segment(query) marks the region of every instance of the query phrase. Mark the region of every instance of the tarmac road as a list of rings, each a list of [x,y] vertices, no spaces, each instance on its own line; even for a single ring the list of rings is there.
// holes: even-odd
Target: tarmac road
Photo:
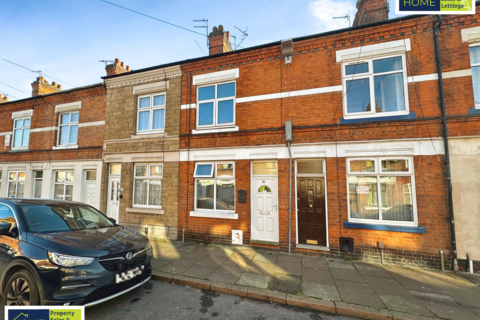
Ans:
[[[255,300],[182,286],[156,281],[151,281],[145,285],[108,302],[86,309],[85,319],[106,320],[132,320],[162,319],[169,320],[194,319],[213,319],[217,320],[224,319],[253,319],[258,320],[281,319],[298,320],[302,319],[317,320],[352,320],[356,318],[327,314],[316,311],[300,308],[286,306],[268,302]],[[4,309],[0,308],[0,319],[4,319]]]

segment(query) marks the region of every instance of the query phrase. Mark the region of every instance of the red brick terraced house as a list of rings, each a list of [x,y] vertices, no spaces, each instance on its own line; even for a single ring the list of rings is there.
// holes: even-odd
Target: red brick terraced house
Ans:
[[[476,70],[480,37],[479,15],[445,15],[441,24],[437,16],[410,16],[386,21],[388,7],[383,3],[380,7],[383,13],[367,8],[373,1],[364,0],[357,3],[359,13],[352,28],[286,40],[235,51],[229,51],[229,34],[220,26],[210,34],[210,56],[182,62],[182,94],[178,230],[187,239],[228,243],[240,243],[268,248],[337,256],[344,255],[379,261],[382,250],[386,261],[400,264],[439,268],[442,250],[447,267],[453,267],[454,250],[445,152],[442,107],[444,101],[450,143],[454,208],[457,212],[456,235],[463,242],[456,248],[459,260],[480,260],[478,243],[480,222],[478,207],[479,178],[480,82]],[[439,42],[443,85],[440,86],[435,47],[435,33]],[[466,200],[456,190],[467,189],[472,198]],[[468,167],[461,165],[468,159]]]
[[[102,169],[102,150],[104,138],[105,110],[105,88],[103,83],[61,91],[61,85],[47,83],[42,76],[32,83],[32,97],[18,100],[0,102],[0,142],[3,147],[0,152],[0,197],[16,197],[47,198],[82,201],[99,209]]]

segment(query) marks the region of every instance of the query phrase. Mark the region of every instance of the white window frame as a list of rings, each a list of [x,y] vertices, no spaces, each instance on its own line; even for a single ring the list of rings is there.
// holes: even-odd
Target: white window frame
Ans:
[[[75,180],[75,175],[74,170],[55,170],[57,171],[53,171],[53,188],[52,199],[55,199],[55,193],[56,185],[63,185],[63,195],[61,200],[66,201],[74,201],[74,192],[73,188]],[[72,173],[73,175],[73,181],[71,182],[67,182],[66,180],[63,182],[57,182],[56,179],[56,174],[59,172],[65,172],[65,180],[66,178],[67,173]],[[68,185],[72,185],[72,200],[65,200],[65,194],[66,186]]]
[[[16,130],[21,129],[22,134],[21,141],[23,141],[24,130],[28,129],[29,130],[29,134],[30,136],[31,118],[32,117],[24,117],[20,118],[17,118],[13,119],[13,125],[12,150],[28,150],[29,144],[26,146],[15,147],[15,140]],[[20,128],[15,128],[15,125],[16,121],[21,120],[25,121],[26,119],[30,120],[30,124],[28,127],[24,126],[23,126]]]
[[[159,163],[138,163],[134,165],[133,180],[133,190],[132,207],[139,208],[143,208],[162,209],[163,201],[163,171],[164,169],[163,164]],[[147,203],[149,200],[149,181],[152,180],[161,180],[162,184],[161,199],[162,205],[158,206],[159,205],[145,205],[135,204],[135,181],[136,179],[143,180],[147,180]],[[150,167],[153,166],[160,166],[162,174],[161,177],[151,176],[150,175]],[[147,166],[147,176],[138,176],[138,178],[135,174],[137,165],[138,166]]]
[[[196,163],[194,174],[198,164],[213,164],[214,168],[213,172],[216,174],[208,176],[203,176],[195,177],[194,182],[194,211],[198,212],[225,213],[236,213],[236,197],[235,193],[236,189],[235,168],[235,161],[218,161],[220,162]],[[215,204],[213,209],[209,209],[197,208],[197,180],[213,180],[214,192],[213,203],[216,204],[217,194],[216,188],[216,184],[217,180],[235,180],[234,203],[234,210],[219,209],[215,209]],[[222,176],[220,179],[217,174],[217,164],[233,164],[233,176]]]
[[[20,182],[24,182],[24,191],[25,193],[26,179],[26,171],[8,171],[7,174],[7,183],[6,198],[9,198],[10,184],[11,182],[15,182],[15,194],[13,198],[14,198],[18,197],[18,193],[17,195],[18,189],[18,183]],[[10,173],[11,173],[14,172],[16,173],[16,179],[14,180],[10,180]],[[24,180],[20,180],[18,179],[19,175],[19,173],[24,173]]]
[[[476,47],[480,46],[480,43],[469,44],[469,60],[470,58],[470,48],[475,47]],[[480,63],[472,64],[471,65],[471,60],[470,63],[470,67],[472,71],[474,67],[480,67]],[[478,109],[480,109],[480,104],[475,104],[475,108]],[[472,78],[472,89],[473,87],[473,71],[471,76]],[[474,104],[475,102],[475,95],[474,97]],[[474,95],[474,92],[473,93]]]
[[[208,84],[197,87],[197,92],[196,115],[196,128],[197,130],[217,128],[235,127],[236,123],[236,93],[237,85],[235,80],[230,81],[215,83]],[[217,120],[218,108],[218,102],[226,101],[229,100],[233,100],[233,122],[225,124],[217,124],[218,118]],[[213,103],[213,125],[199,125],[199,118],[200,114],[199,109],[200,105],[205,103]],[[222,98],[217,98],[217,89],[219,85],[227,84],[234,83],[235,85],[235,93],[233,96]],[[200,89],[205,87],[209,87],[211,86],[215,86],[215,95],[214,99],[206,100],[199,101],[199,93]]]
[[[418,220],[415,183],[415,175],[413,167],[414,166],[413,157],[408,157],[402,156],[396,157],[392,156],[390,157],[365,157],[347,158],[346,161],[347,168],[346,181],[347,195],[348,217],[348,221],[354,223],[400,226],[418,226]],[[380,177],[384,176],[409,176],[411,179],[412,203],[414,221],[402,221],[382,220],[381,197],[381,190]],[[377,179],[377,194],[378,200],[377,200],[379,211],[379,220],[371,219],[363,219],[351,218],[350,201],[350,194],[348,178],[350,176],[375,176]],[[381,162],[384,160],[408,160],[408,171],[403,171],[399,172],[395,171],[383,172],[381,170]],[[375,161],[375,170],[371,172],[351,172],[350,167],[350,161],[365,161],[367,160]]]
[[[139,95],[137,98],[137,119],[136,130],[137,134],[160,133],[165,131],[166,115],[166,109],[167,95],[165,91],[160,93],[151,94],[143,95]],[[152,129],[153,123],[153,114],[155,110],[161,110],[162,108],[164,111],[164,118],[163,129]],[[140,131],[139,128],[139,116],[140,112],[145,112],[149,110],[149,129]],[[165,98],[165,104],[160,106],[153,106],[154,97],[158,96],[162,96],[162,94]],[[140,108],[140,98],[150,97],[150,101],[151,103],[150,107],[146,108]]]
[[[78,145],[79,127],[80,129],[79,122],[79,118],[80,120],[79,114],[79,110],[74,110],[76,111],[72,111],[61,113],[59,114],[58,127],[57,142],[57,146],[62,147],[76,146]],[[61,130],[63,126],[69,126],[67,142],[66,144],[60,144]],[[77,125],[77,141],[74,143],[69,143],[70,137],[70,130],[71,132],[70,126],[72,126],[73,125]],[[69,114],[70,115],[69,122],[68,124],[61,124],[63,114],[64,116],[65,114]],[[71,115],[75,113],[78,113],[78,121],[73,123],[71,121],[70,123]]]
[[[402,54],[397,54],[372,58],[370,59],[360,59],[357,61],[352,61],[342,64],[342,86],[344,113],[344,119],[350,119],[372,118],[381,117],[386,117],[402,115],[409,115],[409,105],[408,86],[407,69],[405,55],[404,53]],[[396,74],[402,72],[404,84],[404,92],[405,110],[393,112],[376,112],[375,101],[374,77],[379,76],[392,74]],[[348,113],[347,104],[347,81],[356,80],[360,80],[363,79],[369,79],[371,112],[362,112]],[[400,57],[402,58],[402,71],[397,70],[388,72],[376,73],[373,72],[373,61],[386,59]],[[363,63],[368,63],[368,72],[359,74],[347,75],[345,70],[347,66],[361,64]]]
[[[197,178],[213,178],[213,174],[215,170],[215,163],[211,162],[207,162],[209,163],[197,163],[195,164],[194,177]],[[199,165],[211,165],[212,167],[210,173],[211,174],[205,175],[197,175],[197,169]]]

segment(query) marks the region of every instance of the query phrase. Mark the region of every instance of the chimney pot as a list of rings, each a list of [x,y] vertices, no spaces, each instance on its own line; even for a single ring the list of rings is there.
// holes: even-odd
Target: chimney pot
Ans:
[[[115,60],[115,64],[119,64],[120,61],[117,57]]]
[[[8,96],[5,96],[4,99],[6,101],[8,101]]]
[[[232,51],[232,47],[229,41],[229,32],[225,32],[222,24],[217,27],[213,27],[212,32],[208,35],[209,43],[209,55],[213,55]]]
[[[40,81],[43,82],[44,82],[44,77],[40,77]]]
[[[216,26],[214,26],[212,30],[213,34],[214,33],[218,32],[218,30]]]
[[[130,71],[130,67],[128,66],[126,66],[126,70],[129,71]]]
[[[124,66],[124,62],[121,62],[120,64],[123,69]]]
[[[57,83],[56,82],[52,82],[53,87],[54,86],[57,86]]]
[[[0,100],[2,98],[2,94],[0,94]]]
[[[62,85],[58,84],[57,88],[58,87],[61,91],[62,88]]]
[[[218,30],[219,32],[223,32],[224,30],[224,29],[223,25],[219,25]]]

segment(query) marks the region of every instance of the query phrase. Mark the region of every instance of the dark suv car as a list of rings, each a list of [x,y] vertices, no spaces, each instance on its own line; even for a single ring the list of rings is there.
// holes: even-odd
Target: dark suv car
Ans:
[[[5,305],[80,305],[91,306],[116,297],[141,285],[150,279],[151,271],[152,248],[147,237],[119,225],[92,207],[81,203],[66,201],[31,199],[0,199],[0,294],[4,297]]]

